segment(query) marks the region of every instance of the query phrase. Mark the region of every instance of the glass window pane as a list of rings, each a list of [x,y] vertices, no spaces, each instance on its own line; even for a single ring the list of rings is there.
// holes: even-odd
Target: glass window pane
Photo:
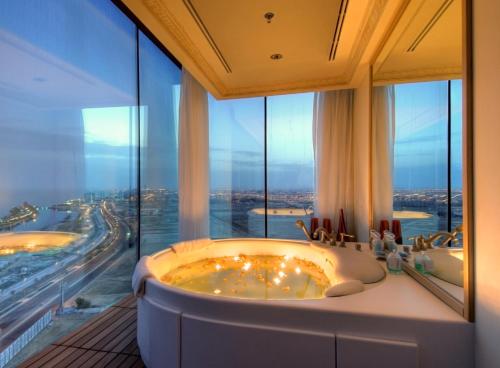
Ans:
[[[312,126],[314,93],[297,94],[267,97],[267,115],[268,169],[268,236],[276,238],[295,238],[302,239],[304,236],[301,230],[296,228],[294,224],[297,219],[302,219],[305,223],[309,224],[313,206],[314,196],[314,164]]]
[[[131,292],[130,280],[136,257],[134,238],[136,177],[134,173],[133,132],[136,128],[136,27],[111,2],[92,0],[70,1],[0,1],[0,141],[2,178],[0,184],[0,328],[2,350],[29,328],[42,316],[53,308],[64,308],[69,313],[52,315],[53,322],[50,326],[42,325],[43,333],[34,337],[29,346],[22,349],[10,364],[15,366],[29,355],[77,327],[97,312],[72,313],[72,308],[105,308]]]
[[[448,81],[431,82],[395,85],[395,120],[394,173],[394,202],[395,218],[401,219],[402,229],[404,239],[419,234],[426,234],[440,230],[447,230],[448,223],[447,190],[448,145],[447,138],[448,112]]]
[[[140,101],[141,183],[141,216],[140,227],[141,241],[140,245],[141,255],[147,255],[165,248],[178,240],[178,143],[177,139],[181,70],[146,36],[140,31],[139,38],[140,82]]]
[[[451,196],[451,211],[452,215],[451,220],[451,228],[453,229],[463,223],[462,200],[462,80],[452,80],[451,83],[451,180],[451,187],[452,191]]]
[[[264,196],[264,98],[257,98],[217,101],[210,96],[209,101],[210,176],[210,233],[212,238],[243,237],[261,237],[265,235]]]

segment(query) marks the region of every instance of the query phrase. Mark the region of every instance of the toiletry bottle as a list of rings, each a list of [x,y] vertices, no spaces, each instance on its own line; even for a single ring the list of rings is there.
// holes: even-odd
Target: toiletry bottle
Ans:
[[[331,234],[333,230],[333,228],[332,223],[330,218],[324,218],[323,221],[323,226],[329,234]]]
[[[400,220],[392,220],[392,228],[391,226],[392,231],[395,236],[395,239],[396,243],[402,245],[403,243],[403,239],[402,235],[401,224]]]
[[[399,251],[399,255],[401,256],[403,260],[407,260],[410,255],[411,251],[411,250],[410,246],[404,245],[402,251]]]
[[[319,218],[317,217],[312,217],[310,220],[310,233],[313,238],[313,240],[317,240],[317,238],[314,238],[313,235],[318,227],[319,227]]]
[[[431,274],[434,270],[434,261],[426,254],[424,254],[423,259],[424,257],[423,261],[424,269],[426,274]]]
[[[395,249],[387,256],[387,268],[389,272],[394,274],[398,274],[402,272],[402,259]]]
[[[383,234],[384,248],[390,252],[394,251],[392,250],[397,250],[397,245],[395,239],[395,235],[391,232],[387,230],[385,230]]]
[[[376,244],[374,244],[376,240],[381,239],[380,233],[379,233],[375,230],[370,228],[369,241],[370,248],[372,251],[375,245]]]
[[[370,230],[370,243],[373,250],[374,255],[378,258],[384,258],[385,256],[384,248],[384,244],[379,233],[375,230],[371,229],[373,230]]]
[[[416,255],[414,265],[416,270],[421,273],[424,274],[425,274],[424,257],[424,253],[422,250],[420,253]]]

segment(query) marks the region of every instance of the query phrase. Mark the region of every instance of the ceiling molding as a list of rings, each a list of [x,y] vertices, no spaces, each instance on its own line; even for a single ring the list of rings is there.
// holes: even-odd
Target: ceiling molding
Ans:
[[[222,82],[219,78],[214,70],[200,52],[187,33],[182,26],[178,23],[173,15],[164,4],[161,0],[143,0],[144,4],[148,9],[162,24],[163,28],[167,30],[183,50],[191,57],[195,64],[199,67],[206,77],[214,86],[221,95],[225,94],[225,88]]]
[[[344,87],[349,84],[350,80],[346,80],[342,75],[340,77],[328,79],[306,80],[289,83],[275,84],[264,86],[247,87],[239,88],[235,88],[228,90],[228,94],[223,96],[223,98],[242,97],[248,97],[268,95],[273,95],[291,93],[310,91],[316,91],[328,89],[335,89],[341,86]]]
[[[202,32],[210,46],[213,51],[228,74],[232,72],[231,68],[226,59],[217,45],[214,39],[205,25],[199,14],[194,6],[190,0],[183,0],[183,2],[186,7],[197,24],[201,32]]]
[[[404,25],[403,29],[398,29],[400,26],[400,22],[405,18],[406,14],[410,9],[410,3],[412,3],[412,0],[406,0],[406,3],[400,8],[400,12],[395,18],[391,26],[385,39],[381,45],[381,49],[377,53],[376,58],[373,62],[374,67],[373,70],[374,76],[381,69],[386,65],[388,59],[394,51],[408,29],[412,24],[414,20],[414,17]],[[421,11],[426,1],[421,1],[417,8],[412,11],[416,14]],[[393,39],[396,29],[398,32],[398,36],[394,39]]]
[[[391,36],[404,14],[410,4],[411,0],[402,0],[402,3],[398,10],[395,14],[389,25],[376,50],[371,58],[370,63],[374,68],[377,67],[376,63],[387,44]],[[390,49],[394,48],[394,46]],[[375,73],[375,68],[374,71]]]
[[[380,20],[386,7],[390,0],[371,0],[371,7],[365,17],[362,29],[356,41],[349,58],[349,67],[344,76],[345,79],[350,81],[353,77],[362,57]]]
[[[458,67],[432,68],[413,70],[409,70],[392,72],[378,73],[373,80],[375,85],[383,85],[399,83],[406,83],[418,81],[428,81],[452,79],[458,79],[462,78],[462,69],[459,65]]]

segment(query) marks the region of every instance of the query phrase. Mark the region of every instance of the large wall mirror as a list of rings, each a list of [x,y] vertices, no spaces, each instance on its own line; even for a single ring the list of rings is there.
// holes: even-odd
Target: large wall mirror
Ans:
[[[471,200],[470,192],[471,176],[469,103],[470,99],[468,74],[469,58],[467,10],[469,2],[461,0],[406,0],[372,65],[372,110],[371,141],[372,163],[371,167],[373,228],[378,230],[383,219],[401,229],[401,239],[409,256],[405,265],[405,271],[430,290],[467,319],[472,320],[471,279],[472,255]]]

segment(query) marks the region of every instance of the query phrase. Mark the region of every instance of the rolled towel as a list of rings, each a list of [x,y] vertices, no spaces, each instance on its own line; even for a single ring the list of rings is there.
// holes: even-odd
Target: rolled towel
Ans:
[[[153,266],[154,258],[149,256],[143,256],[139,261],[136,266],[132,278],[132,286],[135,297],[142,297],[145,292],[145,283],[147,278],[156,276],[153,273]]]

